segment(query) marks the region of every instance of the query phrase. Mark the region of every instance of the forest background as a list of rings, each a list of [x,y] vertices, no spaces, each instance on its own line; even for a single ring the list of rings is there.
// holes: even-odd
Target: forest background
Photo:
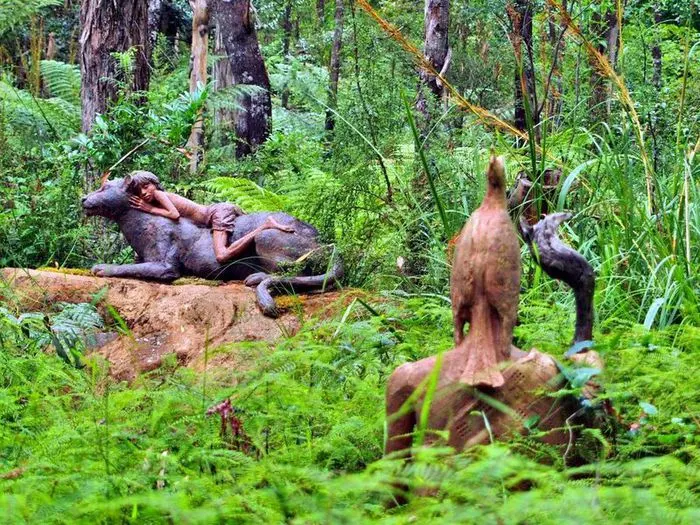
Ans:
[[[211,350],[241,352],[256,364],[247,371],[197,375],[174,362],[127,385],[110,380],[104,364],[87,358],[81,370],[44,351],[56,333],[88,331],[104,324],[120,329],[118,317],[103,320],[93,305],[49,305],[47,316],[19,311],[4,288],[0,317],[0,522],[212,522],[483,521],[487,523],[644,522],[692,523],[700,521],[700,404],[698,397],[700,218],[697,153],[700,149],[700,14],[692,2],[629,0],[390,0],[370,2],[343,0],[210,1],[152,0],[97,1],[0,0],[0,267],[89,268],[94,262],[128,262],[134,255],[113,226],[81,216],[80,197],[98,186],[104,172],[118,178],[137,168],[155,171],[167,188],[204,203],[232,199],[247,211],[284,210],[314,224],[346,260],[346,285],[366,292],[334,318],[311,322],[273,348],[260,344]],[[450,348],[449,244],[483,196],[483,172],[491,149],[506,157],[510,183],[522,170],[533,182],[537,207],[574,212],[562,235],[591,262],[597,274],[595,347],[606,359],[605,394],[617,406],[624,429],[613,438],[589,432],[590,464],[575,469],[536,440],[536,428],[521,439],[452,456],[443,450],[424,450],[409,466],[382,460],[383,388],[394,366]],[[515,344],[564,355],[573,331],[573,302],[567,290],[544,276],[523,249],[523,291]],[[250,442],[235,441],[205,409],[230,396]],[[389,511],[383,505],[396,478],[418,486],[440,486],[438,495],[413,498],[407,506]],[[547,167],[563,171],[554,188],[544,187]]]

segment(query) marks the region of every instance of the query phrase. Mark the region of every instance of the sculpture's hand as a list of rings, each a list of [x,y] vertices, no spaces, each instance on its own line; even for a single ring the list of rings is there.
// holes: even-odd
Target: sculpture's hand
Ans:
[[[145,212],[152,212],[153,206],[149,204],[142,199],[138,197],[134,196],[129,197],[130,206],[133,208],[138,209]]]

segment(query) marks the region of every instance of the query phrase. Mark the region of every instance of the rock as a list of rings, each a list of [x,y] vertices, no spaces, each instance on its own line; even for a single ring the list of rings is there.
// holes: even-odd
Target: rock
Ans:
[[[337,310],[349,295],[338,292],[280,298],[279,305],[289,305],[279,319],[266,318],[257,307],[254,290],[239,283],[229,283],[212,286],[211,282],[198,284],[165,284],[129,279],[103,278],[71,272],[7,268],[0,270],[1,279],[9,286],[0,288],[0,299],[13,303],[23,312],[48,310],[56,302],[90,302],[98,298],[98,306],[106,322],[117,329],[122,322],[128,329],[129,335],[109,336],[103,333],[95,340],[104,344],[95,351],[111,362],[110,374],[118,379],[131,380],[140,372],[152,370],[160,366],[165,355],[174,354],[180,364],[200,369],[204,367],[205,347],[208,351],[207,366],[246,366],[235,354],[235,343],[258,341],[273,343],[283,337],[297,332],[306,317],[313,314]],[[211,352],[227,342],[234,345],[229,353]],[[116,319],[109,307],[117,313]]]

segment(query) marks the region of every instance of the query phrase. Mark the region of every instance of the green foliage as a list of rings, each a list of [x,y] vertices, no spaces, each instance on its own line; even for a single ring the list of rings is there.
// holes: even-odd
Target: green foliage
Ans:
[[[14,28],[19,25],[27,22],[29,18],[37,14],[44,8],[51,6],[59,5],[62,0],[0,0],[0,37],[7,31]]]
[[[217,198],[236,203],[247,213],[263,211],[285,211],[285,199],[274,193],[259,186],[248,179],[232,177],[218,177],[207,181],[206,186],[213,191]]]
[[[450,348],[451,309],[442,301],[429,299],[390,300],[364,296],[373,313],[356,302],[332,319],[308,321],[300,333],[281,342],[273,353],[258,343],[209,349],[210,355],[243,354],[255,365],[247,372],[212,370],[197,374],[174,365],[140,377],[130,386],[110,380],[99,357],[86,358],[87,368],[78,371],[42,351],[37,339],[7,325],[7,313],[0,316],[3,349],[0,356],[0,511],[6,518],[48,522],[129,521],[210,523],[216,521],[334,523],[429,521],[440,523],[471,522],[615,523],[620,521],[690,523],[700,516],[697,488],[700,436],[692,350],[700,343],[700,331],[688,328],[649,332],[634,324],[594,336],[608,366],[605,373],[606,395],[613,399],[623,421],[638,423],[634,433],[621,433],[609,446],[613,455],[581,467],[564,468],[535,462],[540,455],[558,453],[526,438],[452,455],[442,449],[422,449],[410,465],[382,459],[383,392],[388,374],[399,364]],[[541,344],[568,322],[567,310],[561,306],[535,318],[529,310],[519,329],[524,343]],[[218,415],[205,416],[206,408],[229,396],[252,446],[246,454],[221,433]],[[387,512],[391,483],[406,482],[414,492],[406,507]],[[436,489],[434,496],[420,495],[421,489]]]
[[[553,91],[561,112],[542,111],[539,154],[487,129],[447,100],[430,102],[435,121],[416,141],[400,93],[412,107],[417,78],[412,62],[353,2],[346,2],[341,74],[333,133],[326,132],[333,2],[318,19],[317,2],[256,1],[256,22],[271,82],[274,130],[270,138],[253,156],[236,160],[232,129],[214,116],[219,110],[240,111],[239,99],[256,88],[239,85],[216,92],[210,85],[188,92],[188,49],[159,34],[149,92],[133,94],[129,83],[136,50],[114,54],[120,65],[118,100],[99,118],[90,134],[80,134],[79,70],[74,64],[42,60],[40,88],[30,90],[26,72],[37,67],[27,45],[39,46],[41,24],[27,21],[43,14],[46,31],[57,31],[60,59],[69,61],[78,7],[44,10],[60,2],[0,0],[0,266],[90,266],[96,262],[126,262],[133,256],[115,230],[81,216],[80,197],[101,173],[123,158],[112,177],[140,168],[155,171],[168,188],[200,201],[233,200],[247,211],[284,210],[314,224],[345,258],[347,284],[388,291],[351,302],[337,318],[307,321],[301,332],[270,349],[258,343],[209,349],[210,353],[248,358],[247,371],[211,370],[196,374],[172,361],[128,385],[113,382],[99,357],[83,358],[86,337],[105,328],[91,305],[48,305],[47,313],[18,312],[7,302],[0,313],[0,515],[14,522],[277,522],[694,523],[700,521],[697,350],[700,343],[700,217],[697,155],[700,151],[699,19],[690,2],[626,2],[617,69],[629,89],[641,125],[631,124],[612,89],[606,119],[589,107],[592,70],[585,49],[572,39],[561,39],[562,60],[550,77],[558,21],[535,5],[532,59],[539,105]],[[412,464],[381,460],[384,429],[383,389],[394,367],[451,348],[448,240],[481,201],[485,166],[491,148],[506,156],[509,181],[519,172],[560,166],[564,177],[551,198],[550,209],[573,210],[574,218],[562,228],[562,237],[591,261],[597,276],[595,349],[603,355],[605,394],[619,411],[623,428],[613,440],[593,431],[584,436],[591,464],[565,468],[559,452],[527,437],[454,455],[438,449],[419,450]],[[512,119],[515,57],[503,23],[506,2],[452,0],[449,34],[453,60],[447,78],[462,95],[506,120]],[[546,277],[523,250],[523,288],[515,345],[547,351],[561,359],[571,340],[575,304],[567,289]],[[415,2],[373,2],[420,49],[424,31],[421,11]],[[230,396],[251,444],[247,449],[219,432],[218,416],[205,416],[206,408]],[[603,45],[594,19],[616,5],[615,1],[570,3],[571,15],[594,45]],[[184,150],[193,123],[203,110],[207,146],[199,173],[191,176]],[[386,510],[391,485],[400,480],[416,490],[405,508]],[[662,57],[660,85],[655,86],[652,47],[658,44]],[[187,2],[176,0],[176,10],[188,13]],[[283,27],[286,6],[291,6],[290,25]],[[644,146],[652,169],[644,170]],[[651,207],[645,183],[651,175]]]

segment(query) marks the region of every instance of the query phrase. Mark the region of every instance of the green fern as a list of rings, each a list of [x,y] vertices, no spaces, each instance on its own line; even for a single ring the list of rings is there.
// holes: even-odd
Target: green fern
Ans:
[[[216,194],[217,197],[234,202],[240,206],[247,212],[270,211],[282,211],[287,209],[289,203],[287,198],[272,192],[261,187],[247,179],[232,177],[217,177],[206,182],[205,186]]]
[[[74,65],[52,60],[41,60],[41,73],[44,84],[49,94],[53,97],[59,98],[75,106],[80,105],[80,92],[81,80],[80,71],[78,67]]]
[[[2,102],[6,120],[11,126],[35,138],[68,138],[80,129],[80,105],[58,97],[44,99],[33,96],[29,91],[18,89],[5,79],[0,79],[0,102]]]

